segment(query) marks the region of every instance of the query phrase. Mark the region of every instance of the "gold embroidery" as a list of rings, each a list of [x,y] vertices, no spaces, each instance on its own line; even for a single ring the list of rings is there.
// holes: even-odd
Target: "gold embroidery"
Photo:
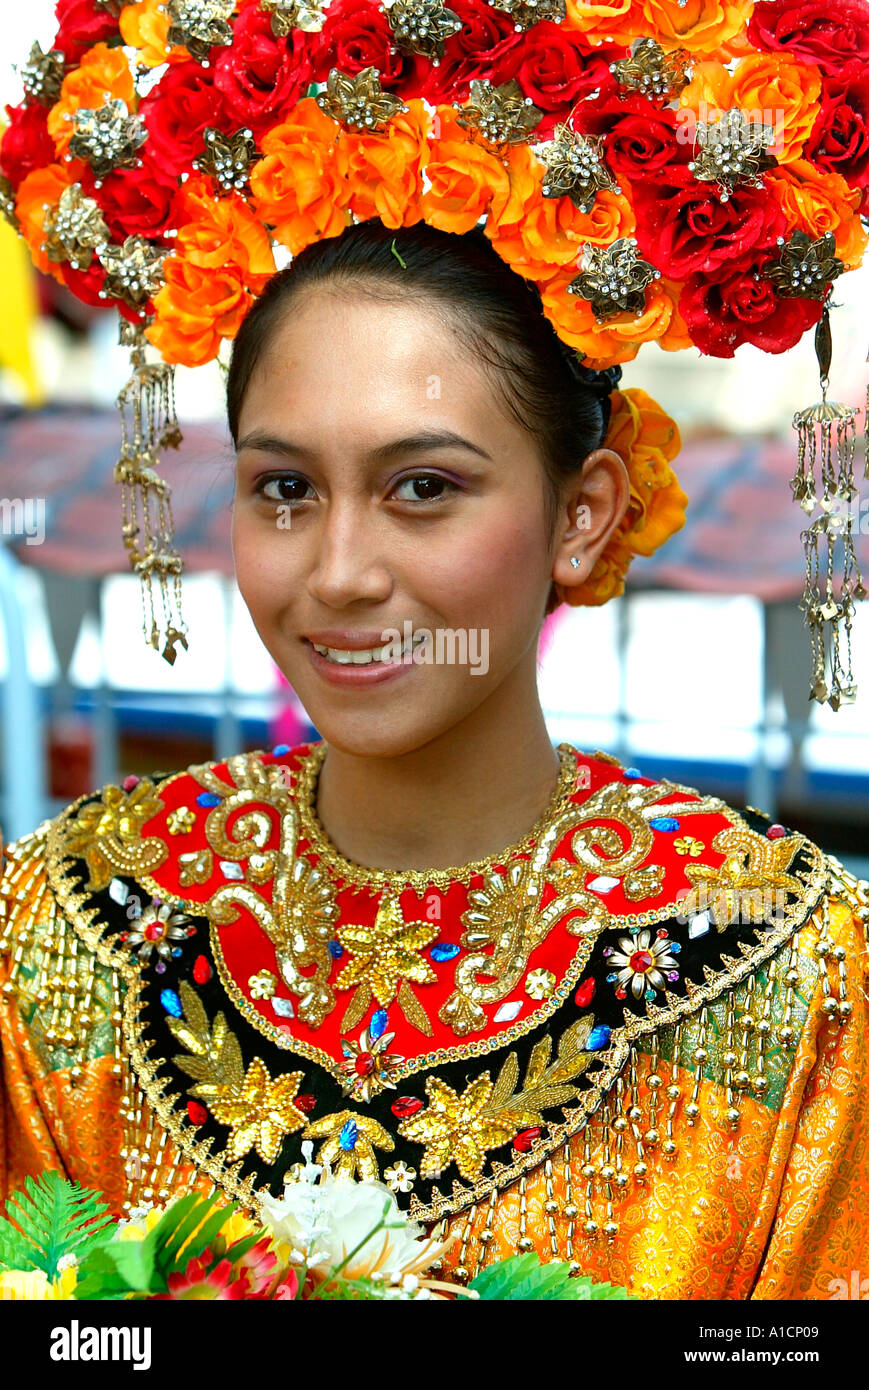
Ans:
[[[213,872],[213,857],[211,849],[203,849],[178,855],[179,873],[179,881],[182,887],[188,887],[194,884],[202,884],[208,882]]]
[[[277,983],[276,979],[272,972],[264,969],[250,976],[248,980],[248,985],[252,998],[259,999],[271,999],[275,994]]]
[[[65,825],[67,853],[81,856],[86,862],[89,873],[88,887],[97,890],[107,887],[115,873],[133,875],[152,872],[168,858],[168,847],[159,838],[142,839],[142,825],[162,809],[163,805],[150,779],[143,779],[129,793],[114,785],[104,786],[100,802],[83,805],[76,816]]]
[[[397,1054],[390,1054],[385,1050],[394,1038],[394,1032],[383,1033],[375,1039],[370,1038],[370,1030],[362,1030],[358,1042],[343,1038],[342,1045],[345,1060],[342,1064],[343,1082],[342,1091],[345,1096],[351,1095],[357,1102],[365,1102],[386,1089],[396,1089],[392,1077],[404,1058]]]
[[[711,848],[726,855],[725,862],[718,868],[702,865],[685,864],[685,873],[695,887],[682,903],[682,912],[689,916],[705,910],[720,932],[737,919],[760,924],[773,908],[771,889],[776,890],[776,902],[784,907],[785,893],[799,893],[801,886],[798,879],[786,872],[800,846],[797,837],[783,837],[771,840],[742,825],[721,831],[713,839]]]
[[[170,834],[177,835],[189,833],[194,827],[196,820],[195,812],[187,806],[180,806],[170,813],[167,818],[167,827]]]
[[[316,1162],[332,1166],[335,1172],[350,1177],[358,1176],[362,1181],[376,1181],[379,1177],[379,1167],[374,1151],[375,1147],[391,1153],[394,1149],[394,1141],[387,1131],[372,1117],[344,1110],[309,1123],[303,1135],[304,1139],[325,1139],[316,1154]]]
[[[434,982],[437,977],[433,967],[419,955],[439,935],[439,927],[427,921],[405,921],[397,895],[387,889],[378,905],[375,922],[370,926],[348,924],[339,928],[337,934],[339,942],[353,957],[335,981],[336,990],[356,989],[342,1021],[341,1032],[350,1031],[362,1018],[373,996],[380,1006],[387,1007],[396,999],[410,1024],[430,1036],[432,1028],[425,1011],[407,984],[409,980],[422,984]]]
[[[664,871],[663,865],[657,864],[646,868],[632,871],[625,875],[623,882],[624,893],[627,898],[634,901],[641,900],[648,897],[656,897],[661,893],[663,885]]]
[[[692,836],[682,836],[675,839],[673,843],[675,851],[682,856],[687,855],[692,857],[696,857],[700,855],[705,847],[703,842]]]
[[[525,984],[525,992],[531,998],[538,1001],[550,997],[557,983],[557,978],[552,970],[538,968],[529,972]]]
[[[426,1145],[419,1167],[422,1178],[436,1177],[453,1161],[464,1179],[474,1180],[480,1177],[487,1151],[499,1147],[515,1135],[518,1127],[509,1111],[497,1119],[491,1112],[494,1089],[490,1074],[486,1072],[471,1082],[460,1096],[438,1077],[429,1076],[426,1081],[426,1091],[430,1104],[428,1109],[402,1121],[398,1133],[412,1141]]]

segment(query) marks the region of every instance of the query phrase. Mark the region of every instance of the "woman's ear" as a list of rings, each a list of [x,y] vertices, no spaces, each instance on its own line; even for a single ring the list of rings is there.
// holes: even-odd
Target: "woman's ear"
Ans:
[[[630,483],[626,467],[620,456],[611,449],[599,448],[587,456],[575,478],[568,483],[563,491],[557,524],[552,573],[553,582],[567,589],[585,583],[622,519],[630,501]]]

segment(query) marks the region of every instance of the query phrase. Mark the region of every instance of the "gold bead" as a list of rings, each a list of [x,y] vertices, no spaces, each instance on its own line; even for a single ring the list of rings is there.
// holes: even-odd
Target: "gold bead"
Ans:
[[[452,1272],[452,1276],[455,1281],[465,1283],[469,1278],[469,1270],[463,1266],[456,1266]]]
[[[596,1175],[596,1169],[594,1165],[589,1163],[583,1165],[581,1172],[582,1176],[589,1180]]]
[[[759,1035],[766,1036],[771,1032],[771,1024],[769,1020],[765,1018],[757,1021],[756,1030]]]
[[[827,1016],[832,1018],[838,1015],[839,1009],[839,1002],[832,996],[827,996],[823,1001],[821,1005],[821,1011]]]
[[[78,1017],[78,1022],[81,1027],[86,1028],[92,1023],[91,1016],[87,1013],[81,1013]]]
[[[75,1080],[79,1079],[82,1075],[82,1069],[79,1065],[74,1065],[70,1070],[71,1078]]]
[[[523,1236],[517,1242],[517,1251],[520,1253],[526,1253],[532,1251],[534,1248],[534,1243],[532,1239],[527,1236]]]
[[[692,1101],[685,1106],[685,1113],[689,1120],[695,1119],[700,1113],[700,1107],[696,1102]]]
[[[647,1164],[641,1160],[634,1164],[633,1171],[634,1174],[639,1180],[645,1177],[648,1171]]]
[[[751,1079],[749,1073],[744,1070],[739,1070],[733,1079],[733,1083],[738,1089],[743,1090],[747,1088],[750,1084]]]
[[[579,1274],[581,1267],[579,1263],[574,1260],[569,1263],[569,1275],[574,1276]]]
[[[647,1084],[650,1089],[656,1090],[663,1084],[661,1076],[656,1073],[648,1075]]]
[[[832,954],[835,960],[840,961],[844,960],[847,954],[845,948],[839,945],[833,948]]]
[[[45,1040],[49,1043],[55,1043],[58,1039],[58,1035],[55,1029],[50,1028],[45,1031]]]
[[[818,957],[823,959],[830,952],[830,944],[823,940],[816,942],[814,952]]]
[[[662,1148],[662,1152],[669,1157],[675,1154],[677,1150],[676,1144],[673,1140],[669,1139],[664,1142]]]
[[[768,1087],[768,1082],[766,1077],[762,1075],[757,1075],[752,1080],[752,1088],[756,1094],[761,1095],[767,1091]]]
[[[623,1170],[616,1173],[615,1179],[616,1185],[620,1188],[624,1188],[628,1183],[629,1179],[627,1174]]]
[[[843,1018],[849,1017],[853,1011],[853,1006],[851,1002],[847,1000],[843,1000],[839,1002],[839,1016]]]
[[[708,1053],[706,1049],[701,1047],[697,1047],[692,1054],[692,1060],[699,1065],[706,1061],[708,1057]]]
[[[587,1235],[595,1235],[598,1230],[598,1223],[592,1218],[585,1221],[583,1229]]]
[[[677,1100],[681,1094],[680,1088],[674,1084],[672,1084],[667,1087],[666,1092],[667,1097],[671,1100]]]
[[[571,1202],[564,1207],[564,1216],[569,1220],[574,1220],[578,1215],[578,1209],[575,1204]]]
[[[739,1123],[740,1113],[738,1109],[731,1107],[725,1113],[725,1119],[729,1125],[734,1126]]]
[[[483,1229],[479,1234],[479,1239],[482,1244],[487,1245],[495,1238],[495,1233],[490,1229]]]
[[[793,1042],[795,1038],[795,1030],[791,1024],[785,1024],[779,1029],[778,1034],[780,1040],[783,1044],[787,1045]]]
[[[789,969],[785,975],[785,983],[790,986],[796,986],[799,982],[799,972],[795,969]]]
[[[738,1060],[736,1052],[730,1051],[726,1051],[722,1056],[722,1064],[728,1068],[735,1066]]]
[[[559,1204],[554,1200],[547,1200],[544,1206],[545,1213],[552,1215],[559,1213]]]
[[[632,1106],[628,1112],[629,1119],[635,1122],[639,1121],[642,1117],[642,1112],[640,1108],[636,1106]]]
[[[6,980],[2,987],[2,992],[4,996],[9,997],[13,995],[14,991],[14,986],[11,981]]]
[[[754,1030],[755,1026],[755,1021],[752,1015],[747,1013],[741,1015],[738,1021],[740,1028],[745,1032],[750,1032]]]
[[[613,1221],[608,1221],[604,1226],[604,1232],[609,1240],[613,1240],[618,1232],[618,1224]]]
[[[620,1133],[624,1133],[628,1126],[628,1120],[623,1116],[619,1116],[614,1121],[612,1126],[615,1132]]]
[[[653,1147],[659,1142],[660,1135],[658,1130],[654,1128],[651,1128],[645,1132],[643,1141],[646,1146]]]

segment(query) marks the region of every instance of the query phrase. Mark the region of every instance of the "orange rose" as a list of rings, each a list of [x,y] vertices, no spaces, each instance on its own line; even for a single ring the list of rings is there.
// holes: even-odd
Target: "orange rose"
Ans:
[[[586,365],[599,369],[633,360],[644,342],[661,338],[671,326],[676,311],[672,293],[657,280],[646,291],[644,312],[639,316],[626,311],[617,314],[602,323],[597,322],[590,304],[580,296],[568,293],[566,287],[578,272],[574,269],[570,273],[560,273],[541,289],[544,312],[553,324],[559,336],[584,356]]]
[[[399,112],[389,121],[384,131],[377,133],[343,132],[336,145],[336,160],[339,173],[348,183],[349,205],[360,220],[377,217],[388,227],[410,226],[422,219],[418,201],[422,186],[421,167],[425,162],[428,149],[429,116],[421,99],[413,99],[406,104],[411,108],[407,113]]]
[[[726,44],[744,29],[752,12],[754,0],[686,0],[681,6],[678,0],[641,0],[645,24],[642,33],[656,39],[667,52],[681,46],[692,53],[712,54],[722,45]]]
[[[521,221],[508,225],[494,224],[490,215],[485,230],[497,252],[516,272],[541,284],[554,277],[562,266],[573,266],[575,275],[577,258],[583,244],[608,245],[619,237],[631,235],[635,228],[634,214],[626,198],[606,190],[598,192],[592,210],[586,214],[576,207],[569,197],[549,198],[543,196],[538,186],[535,198],[526,206]]]
[[[798,228],[816,240],[828,231],[834,232],[837,255],[849,271],[862,265],[868,239],[858,212],[862,190],[852,190],[842,176],[831,172],[821,172],[808,160],[794,160],[785,167],[771,170],[766,177],[769,187],[786,215],[788,235]]]
[[[230,266],[214,269],[206,269],[182,258],[170,256],[164,263],[165,284],[154,298],[155,320],[146,331],[147,338],[158,350],[165,361],[190,367],[202,365],[216,357],[223,340],[235,336],[253,301],[237,268]]]
[[[562,26],[566,31],[580,31],[591,45],[609,41],[624,45],[630,44],[634,38],[643,36],[647,31],[640,0],[565,0],[566,11]]]
[[[788,55],[755,54],[741,59],[732,74],[720,63],[710,61],[695,66],[691,83],[680,95],[681,106],[695,110],[700,120],[716,120],[725,109],[739,108],[758,124],[762,123],[775,129],[776,140],[769,150],[781,164],[799,157],[820,109],[821,76],[816,65],[801,63]]]
[[[507,207],[511,194],[510,175],[502,162],[480,144],[470,140],[464,130],[457,122],[452,107],[438,106],[434,126],[437,136],[432,138],[423,182],[426,186],[419,200],[422,215],[427,223],[448,232],[461,233],[471,230],[488,211],[493,200],[500,199],[499,207]]]
[[[119,20],[120,31],[125,44],[136,49],[138,61],[149,67],[156,67],[168,62],[172,63],[189,61],[191,56],[188,50],[181,46],[169,46],[168,39],[170,20],[165,0],[138,0],[138,3],[128,4],[122,9]]]
[[[15,210],[22,234],[30,250],[34,265],[40,270],[51,275],[61,283],[65,283],[60,264],[51,262],[42,249],[45,238],[44,224],[47,207],[56,207],[64,191],[73,181],[71,165],[54,163],[44,168],[31,171],[20,184],[16,197]]]
[[[48,114],[48,128],[59,156],[65,156],[74,131],[72,117],[78,109],[100,109],[106,104],[106,97],[123,100],[131,110],[135,109],[135,87],[127,58],[121,48],[110,48],[106,43],[99,43],[84,55],[80,67],[69,73],[63,81],[60,98]]]
[[[337,169],[335,150],[337,124],[322,112],[313,98],[303,98],[292,111],[290,120],[267,133],[261,146],[265,157],[253,167],[250,180],[257,216],[274,228],[275,237],[295,255],[311,242],[323,237],[338,235],[347,224],[349,188]]]
[[[255,293],[260,293],[276,270],[270,238],[259,220],[253,215],[244,199],[235,193],[215,200],[206,179],[189,180],[184,190],[183,207],[192,220],[179,229],[176,246],[181,257],[201,269],[218,270],[225,267],[238,271],[245,285]]]

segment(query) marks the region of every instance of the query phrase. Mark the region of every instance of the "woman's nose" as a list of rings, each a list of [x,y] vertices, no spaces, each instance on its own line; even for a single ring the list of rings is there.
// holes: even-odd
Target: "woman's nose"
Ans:
[[[310,596],[332,607],[339,608],[361,600],[378,602],[388,598],[392,587],[392,578],[384,556],[384,537],[376,519],[365,516],[362,508],[331,509],[313,541],[315,549],[307,586]]]

